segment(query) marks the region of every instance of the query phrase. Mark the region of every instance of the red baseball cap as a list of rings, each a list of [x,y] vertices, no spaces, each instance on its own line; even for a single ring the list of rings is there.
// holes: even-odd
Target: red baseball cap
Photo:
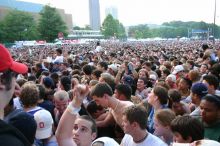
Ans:
[[[28,67],[24,64],[14,61],[11,56],[7,48],[5,48],[1,43],[0,45],[0,72],[9,69],[15,72],[22,74],[26,73],[28,71]]]

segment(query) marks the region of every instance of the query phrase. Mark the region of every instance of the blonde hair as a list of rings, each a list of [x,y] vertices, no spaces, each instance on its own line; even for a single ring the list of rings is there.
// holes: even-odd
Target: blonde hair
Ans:
[[[164,126],[170,126],[171,123],[175,118],[176,117],[174,112],[172,110],[168,109],[161,109],[157,111],[156,110],[155,117],[159,122],[161,124]]]

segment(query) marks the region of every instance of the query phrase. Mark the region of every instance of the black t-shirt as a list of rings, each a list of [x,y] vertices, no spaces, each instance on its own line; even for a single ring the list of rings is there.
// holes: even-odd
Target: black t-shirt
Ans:
[[[21,132],[19,131],[15,128],[1,120],[0,121],[0,146],[31,146],[31,145]]]

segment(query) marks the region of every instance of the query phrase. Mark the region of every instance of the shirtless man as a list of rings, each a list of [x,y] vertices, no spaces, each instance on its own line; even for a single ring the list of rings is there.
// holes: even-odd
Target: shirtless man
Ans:
[[[94,99],[97,104],[110,109],[110,111],[108,115],[108,118],[106,118],[106,122],[113,117],[117,124],[121,127],[122,127],[122,117],[124,109],[129,106],[133,105],[133,103],[129,101],[122,101],[114,97],[113,96],[113,92],[110,86],[106,83],[98,83],[93,89],[90,94],[93,99]]]

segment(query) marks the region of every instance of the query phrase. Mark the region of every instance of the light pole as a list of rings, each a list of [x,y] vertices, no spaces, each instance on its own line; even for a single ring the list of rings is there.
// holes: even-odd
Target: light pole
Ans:
[[[213,33],[213,39],[214,37],[213,42],[214,44],[215,42],[215,28],[216,14],[216,0],[215,0],[214,11],[214,20]]]

